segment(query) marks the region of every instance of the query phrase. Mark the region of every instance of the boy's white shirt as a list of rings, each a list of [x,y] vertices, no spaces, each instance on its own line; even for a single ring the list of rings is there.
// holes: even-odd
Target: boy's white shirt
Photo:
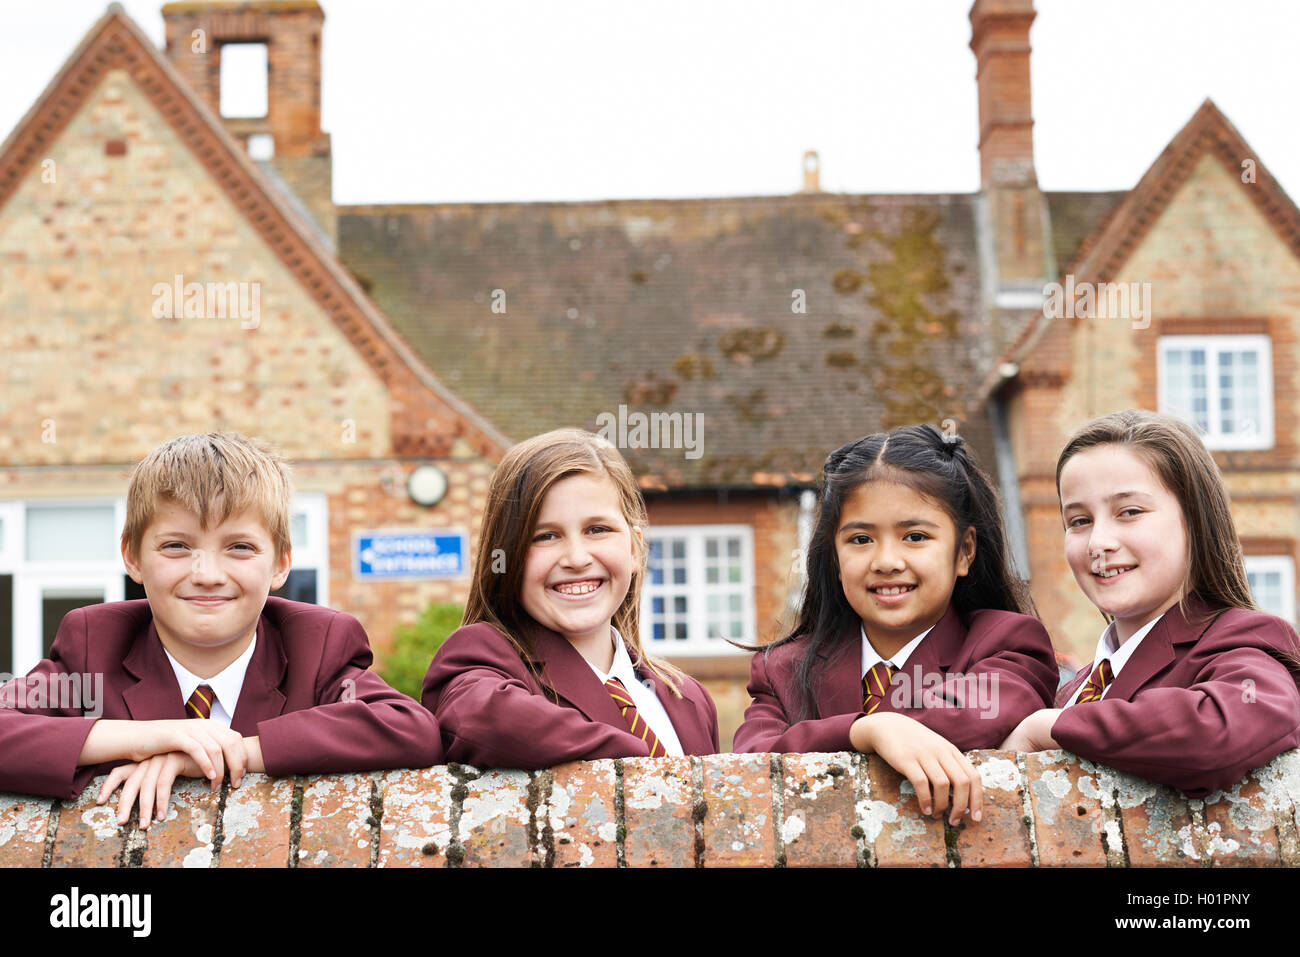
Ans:
[[[247,669],[256,645],[256,633],[243,654],[218,674],[208,679],[199,678],[186,669],[163,647],[181,690],[182,702],[187,702],[197,688],[205,684],[212,688],[216,700],[211,710],[210,719],[228,728],[231,724],[234,710],[237,705]]]
[[[628,692],[636,707],[640,717],[658,738],[668,756],[683,756],[684,752],[671,721],[653,688],[643,683],[634,670],[622,638],[617,629],[611,625],[611,630],[614,653],[610,672],[605,673],[588,661],[602,685],[612,677],[618,678]]]

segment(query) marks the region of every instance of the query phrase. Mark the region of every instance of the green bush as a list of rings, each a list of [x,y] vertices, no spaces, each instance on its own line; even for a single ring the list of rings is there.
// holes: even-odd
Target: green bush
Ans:
[[[424,610],[415,626],[399,626],[395,639],[384,662],[384,669],[380,674],[392,687],[419,700],[423,681],[433,656],[446,638],[460,626],[464,611],[463,606],[455,603],[434,603]]]

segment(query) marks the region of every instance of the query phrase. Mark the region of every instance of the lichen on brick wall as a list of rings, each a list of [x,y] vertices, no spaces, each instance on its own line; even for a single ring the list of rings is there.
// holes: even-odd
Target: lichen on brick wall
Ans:
[[[852,753],[645,758],[577,762],[535,772],[448,765],[423,769],[276,779],[249,773],[240,788],[212,792],[202,780],[178,784],[167,819],[146,831],[116,824],[115,806],[96,806],[97,780],[75,802],[0,794],[0,866],[185,867],[715,867],[823,867],[1298,866],[1297,812],[1300,807],[1300,752],[1290,751],[1229,789],[1200,800],[1057,750],[1028,754],[970,752],[984,788],[984,819],[955,826],[920,815],[911,786],[879,758]]]

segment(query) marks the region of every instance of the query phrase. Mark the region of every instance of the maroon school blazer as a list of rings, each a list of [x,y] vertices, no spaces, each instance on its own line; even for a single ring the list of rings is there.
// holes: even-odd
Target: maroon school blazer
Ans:
[[[372,658],[366,634],[354,617],[328,608],[270,597],[259,620],[256,644],[232,718],[232,729],[246,736],[259,736],[267,774],[323,773],[428,766],[442,761],[438,729],[432,717],[412,699],[389,687],[379,676],[367,670]],[[141,720],[187,718],[179,686],[156,631],[147,599],[87,606],[68,613],[62,621],[50,654],[28,675],[103,673],[103,718]],[[79,768],[76,763],[94,721],[77,709],[0,707],[0,790],[75,798],[92,777],[122,762]],[[11,696],[20,677],[4,689]]]
[[[1090,662],[1057,694],[1056,707],[1065,708],[1050,732],[1060,746],[1084,758],[1201,796],[1233,785],[1250,770],[1268,763],[1283,751],[1300,746],[1300,679],[1294,657],[1289,665],[1278,658],[1300,654],[1296,631],[1282,619],[1262,612],[1240,609],[1216,610],[1195,593],[1186,600],[1186,618],[1176,605],[1165,613],[1140,644],[1100,702],[1070,705],[1093,669]]]
[[[447,759],[480,767],[545,768],[571,761],[650,755],[646,742],[629,731],[627,723],[588,663],[562,635],[537,625],[529,630],[533,665],[550,686],[545,688],[508,640],[489,623],[475,623],[456,630],[437,651],[423,684],[422,703],[438,718]],[[706,689],[691,677],[680,682],[680,699],[650,671],[641,666],[636,673],[652,684],[687,755],[713,754],[719,751],[716,708]]]
[[[978,610],[965,623],[950,604],[945,614],[907,660],[875,713],[892,712],[912,717],[963,750],[994,748],[1031,712],[1050,706],[1059,676],[1049,636],[1038,618],[1002,611]],[[848,730],[862,713],[861,624],[856,618],[833,646],[822,650],[812,672],[817,707],[813,718],[795,721],[799,709],[794,673],[808,645],[806,635],[753,656],[748,690],[753,700],[734,739],[735,752],[819,752],[852,751]]]

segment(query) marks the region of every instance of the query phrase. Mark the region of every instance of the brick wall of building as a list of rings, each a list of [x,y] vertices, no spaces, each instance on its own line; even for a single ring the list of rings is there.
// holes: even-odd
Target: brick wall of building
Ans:
[[[125,73],[112,70],[48,152],[54,182],[44,182],[37,166],[0,211],[0,257],[6,278],[0,292],[0,347],[5,357],[0,382],[7,400],[0,409],[0,459],[14,466],[132,461],[180,431],[233,428],[265,435],[295,459],[369,458],[391,454],[389,395],[383,382],[260,237]],[[246,283],[245,302],[251,307],[255,282],[259,304],[255,321],[232,317],[155,318],[156,284],[172,286],[178,274],[187,282]],[[125,155],[107,155],[106,143],[124,141]]]

